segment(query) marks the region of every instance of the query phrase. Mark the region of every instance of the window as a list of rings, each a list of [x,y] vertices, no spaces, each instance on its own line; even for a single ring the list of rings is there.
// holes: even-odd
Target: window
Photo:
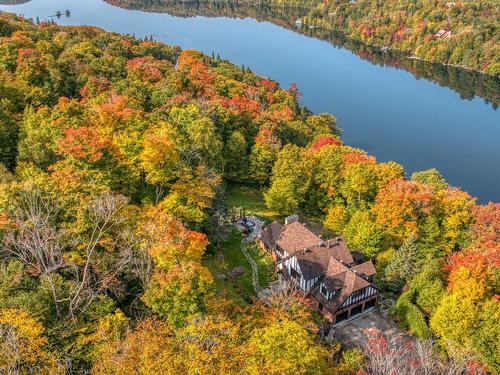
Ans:
[[[327,295],[328,292],[324,284],[322,284],[321,287],[321,291],[320,291],[323,296],[327,297],[328,293]]]
[[[293,268],[290,268],[291,277],[295,279],[296,281],[300,280],[301,275]]]

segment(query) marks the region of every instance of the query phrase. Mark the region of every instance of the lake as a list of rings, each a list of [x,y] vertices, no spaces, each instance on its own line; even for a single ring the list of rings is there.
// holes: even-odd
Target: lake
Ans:
[[[29,18],[52,19],[63,25],[95,25],[107,30],[143,37],[152,35],[154,39],[220,56],[236,64],[251,68],[256,73],[276,79],[283,88],[297,82],[302,94],[301,103],[316,113],[329,112],[336,115],[338,126],[344,130],[343,139],[346,144],[364,149],[381,161],[393,160],[403,165],[409,175],[415,171],[436,167],[452,186],[458,186],[478,198],[479,202],[500,201],[500,111],[496,110],[500,97],[499,80],[453,68],[439,66],[377,52],[345,41],[317,30],[295,29],[293,15],[253,11],[226,10],[178,7],[151,9],[168,13],[122,8],[100,0],[0,0],[0,11],[14,12]],[[133,7],[134,1],[111,0],[115,4]],[[142,3],[162,3],[142,0]],[[58,11],[63,15],[55,18]]]

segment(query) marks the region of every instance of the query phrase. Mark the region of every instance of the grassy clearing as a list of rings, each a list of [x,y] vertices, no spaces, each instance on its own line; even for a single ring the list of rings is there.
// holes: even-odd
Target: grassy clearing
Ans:
[[[251,281],[251,269],[240,249],[240,243],[243,237],[235,228],[231,234],[229,240],[222,245],[220,250],[214,254],[204,259],[204,264],[213,274],[217,291],[222,295],[239,303],[243,304],[250,299],[252,290]],[[246,273],[233,280],[228,278],[220,279],[216,275],[227,275],[232,268],[242,265],[245,269]],[[222,253],[222,257],[218,256],[218,252]]]
[[[219,251],[223,255],[221,257],[216,254],[205,258],[204,264],[211,272],[214,276],[217,291],[222,295],[240,304],[244,304],[251,301],[255,294],[252,284],[252,270],[240,248],[240,244],[243,236],[234,228],[228,241],[222,245]],[[272,268],[272,260],[258,249],[256,245],[249,245],[249,251],[251,255],[257,263],[259,272],[259,280],[261,287],[267,286],[270,273],[270,265]],[[227,278],[221,279],[216,277],[216,275],[227,275],[232,269],[242,265],[245,269],[245,273],[233,279]]]
[[[279,214],[268,209],[265,204],[261,192],[256,188],[247,186],[235,185],[231,185],[227,187],[226,194],[229,207],[233,209],[244,208],[247,216],[253,215],[262,218],[267,224],[279,218]]]
[[[242,305],[251,301],[252,297],[255,297],[255,292],[252,285],[252,270],[240,248],[243,237],[238,230],[234,229],[229,238],[214,255],[205,258],[204,263],[214,276],[216,286],[218,293]],[[260,217],[268,223],[273,221],[278,218],[278,215],[266,207],[262,198],[260,191],[256,188],[238,185],[229,185],[226,190],[226,195],[229,208],[234,209],[244,208],[246,215],[254,215]],[[274,277],[272,259],[258,248],[256,244],[248,244],[248,251],[257,264],[259,277],[259,283],[261,287],[265,288]],[[246,269],[244,274],[234,279],[226,278],[222,279],[215,276],[218,275],[227,275],[233,269],[238,266],[242,266]],[[222,254],[222,257],[217,255],[218,252]]]
[[[264,220],[268,224],[276,220],[283,222],[283,215],[273,211],[266,207],[261,193],[256,187],[237,185],[229,185],[226,189],[226,196],[229,208],[234,209],[244,208],[247,216],[256,216]],[[314,218],[300,211],[298,213],[301,222],[306,222],[310,229],[317,234],[325,237],[323,238],[330,238],[334,236],[334,233],[325,228],[321,224],[321,218]]]
[[[266,288],[270,282],[276,280],[276,275],[274,272],[274,263],[271,257],[260,249],[258,245],[254,243],[248,245],[248,252],[256,262],[258,267],[259,283],[262,288]]]

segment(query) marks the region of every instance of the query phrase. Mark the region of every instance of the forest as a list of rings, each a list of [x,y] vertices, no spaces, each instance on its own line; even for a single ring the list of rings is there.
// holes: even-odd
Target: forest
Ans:
[[[473,99],[477,95],[496,108],[500,102],[500,75],[488,75],[450,65],[437,64],[409,57],[405,51],[381,51],[381,49],[350,37],[346,37],[344,33],[335,29],[320,27],[312,27],[294,22],[298,19],[302,19],[307,13],[306,9],[293,6],[275,6],[271,3],[260,2],[258,5],[244,1],[223,2],[219,1],[197,1],[181,2],[173,0],[105,0],[110,4],[127,9],[141,10],[151,12],[162,12],[181,17],[192,17],[201,15],[207,17],[253,18],[262,21],[266,21],[300,33],[327,41],[333,45],[347,48],[361,58],[377,65],[393,67],[407,70],[418,78],[424,78],[450,88],[459,93],[461,98]]]
[[[18,16],[0,13],[0,373],[14,374],[467,374],[500,372],[500,297],[500,203],[478,204],[469,194],[449,185],[436,169],[407,175],[396,162],[380,163],[366,152],[344,144],[333,114],[313,114],[299,104],[300,91],[296,85],[281,89],[276,82],[217,58],[157,42],[108,32],[91,26],[63,27],[50,23],[35,24]],[[302,296],[292,290],[243,303],[234,301],[216,288],[216,279],[204,262],[228,241],[231,224],[225,189],[230,185],[249,185],[259,189],[268,208],[282,216],[298,212],[322,224],[375,262],[378,273],[376,284],[384,293],[397,298],[391,314],[414,339],[403,348],[381,336],[368,338],[365,347],[341,351],[337,343],[327,343],[319,333],[322,319],[308,308]]]
[[[497,2],[493,0],[451,1],[445,0],[387,1],[352,0],[319,2],[304,18],[306,24],[317,27],[336,30],[348,37],[370,45],[400,51],[423,60],[462,67],[498,76],[500,72],[500,44],[498,26],[499,7]],[[450,33],[448,34],[438,33],[441,31]]]

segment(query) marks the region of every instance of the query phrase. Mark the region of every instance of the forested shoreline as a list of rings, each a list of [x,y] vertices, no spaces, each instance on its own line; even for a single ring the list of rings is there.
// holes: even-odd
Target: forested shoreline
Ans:
[[[330,28],[312,27],[294,22],[301,19],[308,13],[307,9],[293,6],[274,6],[270,3],[265,3],[214,1],[191,1],[185,2],[161,0],[157,1],[125,0],[105,0],[109,3],[118,7],[153,12],[163,12],[179,17],[191,17],[195,16],[243,18],[248,17],[261,21],[266,21],[309,36],[327,41],[336,46],[345,47],[361,58],[377,65],[393,67],[406,70],[418,78],[424,78],[449,88],[459,93],[461,98],[471,99],[475,96],[479,96],[496,108],[500,102],[500,79],[498,75],[484,74],[473,69],[454,66],[437,62],[433,62],[418,58],[413,58],[403,51],[394,50],[388,51],[381,51],[380,47],[372,46],[353,38],[346,37],[344,33]]]
[[[243,304],[234,301],[215,288],[215,277],[203,263],[227,240],[231,225],[224,193],[226,184],[252,184],[261,189],[267,206],[281,215],[300,212],[320,222],[376,263],[379,279],[375,282],[385,293],[399,297],[392,311],[403,327],[427,344],[435,340],[424,362],[438,374],[461,362],[461,373],[499,372],[499,326],[500,204],[477,205],[474,198],[447,183],[435,169],[416,173],[408,179],[402,167],[394,162],[380,163],[362,150],[344,145],[333,114],[314,114],[299,105],[300,92],[296,84],[284,90],[277,83],[220,59],[149,40],[141,40],[91,27],[63,27],[50,23],[34,24],[15,15],[0,14],[0,373],[182,374],[336,374],[377,373],[374,345],[339,353],[339,347],[328,343],[317,333],[323,323],[294,291]],[[406,365],[424,369],[423,357],[414,355]]]
[[[366,0],[318,3],[304,19],[307,24],[339,31],[348,37],[381,48],[388,48],[406,53],[423,60],[467,68],[496,76],[500,75],[500,43],[497,19],[500,11],[497,2],[488,0],[466,1],[410,1],[404,2],[392,1],[374,2]]]
[[[454,66],[495,76],[500,75],[500,44],[497,20],[500,12],[498,5],[493,0],[455,1],[440,0],[432,1],[411,1],[403,2],[393,1],[375,2],[366,0],[348,1],[322,1],[314,0],[305,2],[293,0],[240,1],[214,0],[180,2],[171,0],[106,0],[112,4],[133,9],[147,9],[151,11],[161,11],[166,7],[183,7],[187,4],[227,8],[245,7],[249,9],[267,8],[283,16],[274,19],[280,24],[294,25],[296,20],[300,20],[305,29],[314,28],[341,33],[346,38],[380,49],[397,51],[425,61]],[[451,32],[440,36],[439,31]]]

